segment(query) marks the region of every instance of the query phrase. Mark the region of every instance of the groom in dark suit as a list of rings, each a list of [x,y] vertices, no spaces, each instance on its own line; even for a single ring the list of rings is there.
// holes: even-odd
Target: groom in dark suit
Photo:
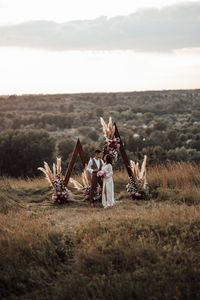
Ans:
[[[90,160],[87,167],[87,171],[91,173],[92,175],[91,185],[90,192],[90,203],[91,207],[94,207],[94,196],[98,183],[102,189],[103,184],[102,180],[100,176],[98,178],[97,173],[97,172],[102,169],[102,167],[104,164],[103,160],[101,158],[101,152],[100,150],[96,150],[95,153],[94,158],[90,159]]]

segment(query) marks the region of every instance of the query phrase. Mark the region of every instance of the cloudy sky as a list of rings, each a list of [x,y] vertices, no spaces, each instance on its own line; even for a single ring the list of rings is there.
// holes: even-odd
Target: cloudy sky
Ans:
[[[177,89],[200,88],[200,1],[156,0],[143,0],[137,1],[127,0],[9,0],[0,0],[0,94],[91,92]]]

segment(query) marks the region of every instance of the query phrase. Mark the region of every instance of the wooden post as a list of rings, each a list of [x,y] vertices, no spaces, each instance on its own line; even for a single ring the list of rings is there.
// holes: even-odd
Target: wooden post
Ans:
[[[82,162],[83,164],[84,169],[86,164],[87,164],[84,153],[82,146],[79,139],[78,139],[73,151],[69,166],[68,167],[65,174],[64,182],[64,186],[67,186],[68,183],[75,163],[78,155],[79,153]]]
[[[123,160],[129,176],[130,177],[132,176],[132,172],[130,168],[130,163],[127,155],[123,144],[118,130],[116,123],[114,123],[115,127],[115,135],[116,139],[118,137],[120,140],[120,147],[119,149],[121,153]]]

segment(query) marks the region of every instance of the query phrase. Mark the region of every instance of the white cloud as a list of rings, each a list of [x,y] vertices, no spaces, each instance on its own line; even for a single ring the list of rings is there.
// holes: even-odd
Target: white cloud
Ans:
[[[151,7],[154,8],[160,8],[166,5],[181,3],[184,1],[182,0],[138,0],[140,1],[127,0],[59,0],[0,0],[0,24],[13,24],[33,20],[51,20],[57,22],[65,22],[69,20],[88,19],[94,19],[102,15],[106,16],[111,17],[118,15],[128,15],[134,12],[138,9]],[[194,0],[187,0],[187,2],[194,2]],[[200,0],[196,0],[197,2]]]
[[[5,47],[11,46],[18,47],[26,47],[44,49],[57,51],[58,50],[127,50],[131,49],[137,51],[156,51],[160,52],[171,51],[177,49],[200,46],[200,36],[199,32],[200,24],[200,3],[182,3],[182,4],[165,7],[161,9],[144,9],[127,16],[117,16],[109,19],[106,17],[101,17],[94,20],[80,20],[63,23],[58,23],[51,21],[32,21],[14,25],[0,26],[0,46]]]
[[[142,0],[138,1],[128,0],[36,0],[0,0],[0,64],[1,68],[0,77],[0,94],[88,92],[177,89],[200,88],[200,58],[199,35],[199,1],[187,1],[187,7],[178,0]],[[104,49],[96,51],[80,51],[76,49]],[[162,7],[166,5],[177,4],[167,8]],[[122,46],[124,51],[118,50],[113,51],[110,49],[121,49]],[[97,18],[103,15],[109,18]],[[148,7],[153,7],[153,9],[146,11]],[[80,21],[67,22],[72,19]],[[6,24],[15,26],[2,26]],[[126,50],[131,46],[131,51]],[[157,53],[149,52],[157,50]]]

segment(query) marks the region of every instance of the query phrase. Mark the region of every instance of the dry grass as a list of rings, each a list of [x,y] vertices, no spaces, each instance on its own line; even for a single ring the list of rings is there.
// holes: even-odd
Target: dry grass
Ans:
[[[168,164],[167,166],[161,165],[151,167],[148,171],[148,182],[152,193],[152,197],[160,201],[167,201],[179,203],[187,203],[188,205],[200,203],[200,166],[196,164],[180,162]]]
[[[149,201],[134,201],[130,200],[125,190],[128,179],[127,172],[116,172],[114,176],[116,196],[116,206],[110,209],[104,209],[98,204],[95,209],[90,209],[87,203],[83,201],[83,196],[76,191],[76,198],[67,205],[61,207],[52,205],[50,198],[52,192],[44,178],[26,179],[0,179],[0,297],[7,299],[81,299],[126,299],[198,299],[200,295],[200,286],[199,282],[200,274],[200,208],[199,201],[200,173],[198,165],[181,163],[165,166],[157,166],[148,170],[148,180],[151,191],[157,196]],[[183,195],[190,197],[190,202],[183,199]],[[82,180],[77,175],[76,180]]]
[[[190,189],[194,187],[199,187],[200,185],[200,166],[196,164],[181,162],[176,162],[169,164],[166,166],[162,165],[152,166],[152,167],[148,169],[148,182],[151,187],[156,188],[156,187],[171,188]]]

